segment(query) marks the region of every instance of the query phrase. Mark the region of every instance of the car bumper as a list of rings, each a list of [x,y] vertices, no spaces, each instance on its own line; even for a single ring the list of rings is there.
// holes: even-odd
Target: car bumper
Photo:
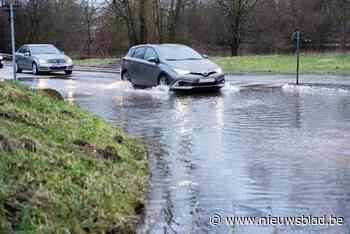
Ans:
[[[217,75],[217,76],[202,78],[204,77],[196,78],[197,79],[180,78],[176,79],[170,86],[171,91],[172,90],[183,90],[204,89],[219,89],[225,86],[225,75],[223,74],[221,75]]]
[[[46,72],[63,71],[72,71],[74,67],[73,65],[69,64],[40,64],[40,66],[38,68],[39,71],[42,72]]]

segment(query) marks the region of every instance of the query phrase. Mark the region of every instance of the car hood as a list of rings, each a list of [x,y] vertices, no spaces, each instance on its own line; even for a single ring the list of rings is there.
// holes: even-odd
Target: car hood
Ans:
[[[51,59],[62,59],[67,60],[69,57],[65,55],[57,54],[37,54],[32,56],[38,59],[50,60]]]
[[[169,61],[165,61],[165,63],[169,65],[171,68],[176,69],[188,70],[192,72],[193,73],[200,73],[209,72],[213,71],[218,68],[218,65],[217,65],[209,60],[207,59],[203,59],[201,60],[189,60]]]

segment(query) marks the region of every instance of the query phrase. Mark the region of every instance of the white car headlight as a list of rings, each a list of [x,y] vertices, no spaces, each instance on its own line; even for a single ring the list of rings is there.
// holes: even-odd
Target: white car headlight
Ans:
[[[41,59],[39,59],[39,64],[47,64],[47,60]]]
[[[73,62],[71,58],[67,58],[67,62],[68,64],[72,64]]]
[[[0,60],[3,60],[3,56],[0,56]]]
[[[219,74],[223,73],[223,72],[222,68],[218,67],[220,68],[215,69],[215,72]]]
[[[179,75],[187,75],[191,73],[192,72],[188,70],[176,69],[175,67],[174,71]]]

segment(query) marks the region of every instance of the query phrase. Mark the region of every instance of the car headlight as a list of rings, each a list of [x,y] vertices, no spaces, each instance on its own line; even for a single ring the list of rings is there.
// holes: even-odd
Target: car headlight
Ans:
[[[67,58],[67,61],[65,61],[69,64],[72,64],[73,62],[71,58]]]
[[[0,56],[0,60],[3,60],[3,56]]]
[[[215,69],[215,72],[219,74],[223,73],[223,72],[222,68],[218,67],[220,68]]]
[[[175,72],[179,75],[187,75],[191,73],[191,71],[187,70],[178,69],[174,69]]]
[[[39,64],[47,64],[48,63],[47,60],[41,59],[37,60],[39,61]]]

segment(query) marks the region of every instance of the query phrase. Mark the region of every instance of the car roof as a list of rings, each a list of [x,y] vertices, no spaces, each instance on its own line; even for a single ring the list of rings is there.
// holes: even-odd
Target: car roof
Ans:
[[[31,47],[40,46],[55,46],[51,44],[24,44],[26,45],[22,45],[25,46]]]
[[[142,44],[131,47],[131,49],[135,49],[141,47],[145,47],[147,46],[156,48],[167,47],[182,47],[187,45],[182,44],[168,43],[164,43],[162,44]]]

